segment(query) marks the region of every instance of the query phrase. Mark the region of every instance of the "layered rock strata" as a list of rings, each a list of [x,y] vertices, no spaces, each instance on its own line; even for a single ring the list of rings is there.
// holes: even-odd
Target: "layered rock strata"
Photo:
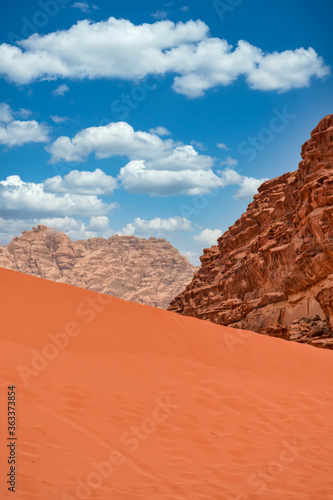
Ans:
[[[311,137],[303,146],[301,152],[302,160],[297,171],[285,174],[262,184],[247,210],[225,234],[218,239],[218,245],[204,251],[201,261],[201,267],[185,290],[170,303],[169,310],[182,314],[208,320],[217,323],[326,347],[333,348],[333,114],[324,118],[312,132]]]

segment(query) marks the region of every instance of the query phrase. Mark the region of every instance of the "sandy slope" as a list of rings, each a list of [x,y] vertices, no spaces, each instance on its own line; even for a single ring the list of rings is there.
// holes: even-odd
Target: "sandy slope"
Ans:
[[[230,329],[172,313],[115,299],[84,290],[0,269],[0,366],[1,370],[0,411],[0,498],[39,499],[163,500],[168,499],[238,500],[333,499],[333,357],[331,352],[259,335]],[[7,492],[4,477],[7,473],[6,454],[6,386],[16,384],[18,421],[17,495]],[[46,361],[36,356],[36,351],[53,358]],[[55,349],[54,341],[62,342],[63,348]],[[56,338],[49,336],[66,331]]]

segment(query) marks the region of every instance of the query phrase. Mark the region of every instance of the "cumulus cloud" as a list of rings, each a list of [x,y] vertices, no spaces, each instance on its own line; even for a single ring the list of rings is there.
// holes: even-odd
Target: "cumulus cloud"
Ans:
[[[90,218],[90,221],[88,227],[89,230],[97,232],[104,232],[108,230],[109,230],[109,218],[106,216],[101,215],[103,216],[94,216]]]
[[[48,192],[45,188],[45,183],[24,182],[18,175],[11,175],[6,180],[0,181],[0,216],[10,219],[21,219],[25,217],[52,217],[80,215],[83,216],[95,216],[104,215],[118,205],[115,204],[108,204],[102,201],[98,196],[89,194],[76,194],[74,187],[74,192]]]
[[[160,127],[152,128],[148,131],[153,134],[155,134],[159,136],[166,136],[171,135],[171,131],[170,133],[165,127],[159,126]]]
[[[97,159],[103,159],[115,156],[126,156],[132,160],[145,160],[152,167],[161,169],[166,168],[176,170],[187,168],[194,170],[200,168],[209,168],[214,162],[209,156],[199,155],[192,146],[176,142],[171,139],[164,140],[154,133],[135,131],[127,122],[115,122],[104,126],[87,128],[81,131],[72,138],[62,136],[46,148],[51,155],[51,163],[63,161],[85,161],[90,154],[94,152]]]
[[[34,120],[24,121],[15,119],[15,116],[21,115],[26,115],[26,110],[21,110],[15,113],[7,103],[0,103],[0,144],[8,147],[19,146],[29,143],[45,143],[49,141],[49,134],[50,130],[48,126],[44,124],[41,124]]]
[[[56,89],[52,91],[52,94],[56,96],[62,96],[67,92],[69,91],[69,87],[65,84],[60,84]]]
[[[204,246],[209,246],[216,245],[217,243],[217,238],[218,238],[222,235],[222,231],[220,229],[216,229],[212,230],[212,229],[207,228],[203,230],[198,234],[193,236],[193,240],[203,245]]]
[[[234,170],[230,168],[226,168],[225,170],[221,171],[218,170],[217,172],[225,181],[226,185],[236,185],[241,186],[234,196],[236,200],[246,201],[250,201],[257,192],[259,186],[263,183],[269,179],[267,178],[258,179],[251,177],[243,176]]]
[[[67,192],[79,194],[107,195],[111,195],[117,187],[117,180],[111,176],[106,174],[101,169],[97,169],[93,172],[73,170],[63,177],[59,175],[48,179],[44,183],[44,191],[51,193],[67,193]]]
[[[200,20],[183,23],[174,23],[168,20],[160,21],[150,24],[134,25],[129,20],[111,18],[107,20],[95,23],[89,20],[80,21],[67,30],[58,31],[45,35],[36,34],[13,45],[2,43],[0,47],[0,75],[19,84],[29,83],[36,80],[47,79],[52,80],[60,78],[78,79],[111,78],[134,80],[142,79],[148,75],[174,74],[173,90],[192,98],[202,96],[206,90],[216,87],[230,85],[240,77],[244,77],[250,88],[267,91],[281,91],[308,86],[313,78],[325,78],[330,72],[324,61],[312,47],[268,53],[242,39],[233,48],[226,40],[210,37],[208,26]]]
[[[311,78],[315,76],[322,78],[329,74],[329,69],[324,63],[323,59],[319,57],[313,48],[307,49],[300,48],[293,51],[288,50],[281,53],[275,52],[264,55],[260,50],[259,64],[251,71],[246,76],[250,88],[268,91],[272,90],[287,91],[293,88],[309,87]]]
[[[90,222],[87,227],[86,223],[79,219],[75,219],[71,217],[66,216],[64,217],[43,218],[34,220],[34,225],[42,224],[47,226],[64,232],[68,237],[74,241],[82,239],[85,240],[89,238],[98,237],[99,233],[90,228]]]
[[[183,217],[177,216],[166,219],[156,217],[150,220],[145,220],[140,218],[136,218],[132,223],[128,223],[122,230],[117,233],[119,235],[134,235],[142,237],[153,236],[160,237],[167,233],[177,232],[180,231],[187,232],[192,231],[192,225],[190,221]]]
[[[14,237],[19,235],[30,226],[31,228],[34,224],[33,220],[28,220],[6,219],[0,216],[0,244],[3,245],[8,244]]]
[[[229,185],[239,185],[240,189],[235,196],[238,200],[248,199],[252,198],[260,184],[267,179],[258,179],[242,176],[232,169],[227,169],[214,173],[212,169],[205,169],[192,170],[186,169],[179,171],[161,170],[151,169],[147,168],[144,161],[132,161],[122,168],[118,177],[125,189],[133,193],[148,194],[155,196],[184,195],[198,195],[207,194],[218,188],[223,188]]]
[[[114,233],[109,227],[109,222],[108,218],[104,216],[96,217],[91,217],[88,224],[87,224],[80,219],[76,219],[72,217],[67,216],[63,217],[49,217],[33,218],[29,217],[24,219],[5,219],[0,217],[0,244],[4,245],[9,243],[15,236],[19,236],[22,232],[40,224],[62,231],[70,238],[74,241],[77,240],[83,240],[100,236],[107,238],[113,235]]]
[[[60,137],[45,149],[51,154],[51,163],[76,161],[81,162],[86,160],[90,154],[94,153],[97,159],[103,159],[115,156],[122,156],[130,159],[129,163],[122,167],[117,178],[125,189],[134,193],[149,194],[153,196],[186,195],[208,194],[218,187],[222,188],[231,184],[237,184],[241,186],[246,179],[252,179],[248,184],[259,186],[262,180],[242,176],[230,168],[214,173],[213,168],[216,160],[208,155],[199,154],[192,145],[185,145],[181,142],[170,139],[163,139],[156,134],[150,132],[136,131],[126,122],[116,122],[105,126],[93,127],[82,130],[72,138],[66,137]],[[230,157],[224,163],[229,166],[235,166],[238,162]],[[236,199],[242,199],[250,190],[250,186],[248,190],[243,189]],[[115,189],[116,181],[110,177],[111,188]],[[56,186],[57,180],[51,180],[52,184]],[[107,185],[104,178],[101,184]],[[65,183],[65,177],[60,183]],[[93,185],[90,179],[89,185]],[[100,170],[99,176],[103,175]]]
[[[247,201],[251,200],[256,193],[260,185],[267,180],[269,180],[267,178],[261,179],[260,180],[255,178],[243,177],[239,183],[240,187],[240,188],[236,193],[234,197],[236,200]]]
[[[185,169],[181,171],[148,169],[144,161],[132,161],[120,170],[119,179],[125,189],[133,193],[148,194],[155,196],[184,195],[195,195],[208,193],[220,184],[221,178],[216,175],[211,169],[206,170],[202,169],[195,170]]]
[[[59,217],[49,218],[35,219],[34,223],[36,226],[36,223],[45,225],[51,228],[54,228],[63,231],[67,236],[73,240],[78,240],[82,239],[85,240],[89,238],[102,237],[107,238],[115,234],[109,227],[109,219],[105,216],[94,216],[89,219],[89,223],[87,224],[81,220],[66,216],[67,217]]]
[[[192,226],[190,221],[183,217],[176,216],[164,219],[157,217],[148,221],[137,217],[132,223],[127,224],[121,231],[116,232],[111,229],[109,225],[110,222],[108,217],[104,215],[90,217],[88,223],[76,218],[69,216],[39,217],[32,217],[26,214],[26,216],[19,219],[13,218],[5,218],[0,217],[0,243],[3,245],[9,243],[14,237],[19,235],[24,231],[40,224],[62,231],[73,240],[85,240],[89,238],[100,237],[108,238],[114,234],[123,235],[134,235],[140,237],[164,237],[176,232],[188,232],[192,231]],[[189,252],[187,256],[190,258],[196,256],[196,254]],[[181,252],[185,255],[187,253]]]

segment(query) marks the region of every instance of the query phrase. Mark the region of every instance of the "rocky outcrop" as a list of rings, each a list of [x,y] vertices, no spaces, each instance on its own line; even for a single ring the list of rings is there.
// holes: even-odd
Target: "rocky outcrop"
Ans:
[[[247,210],[240,218],[218,241],[218,245],[204,251],[201,261],[201,267],[185,290],[170,303],[169,310],[182,314],[209,320],[215,323],[241,328],[325,347],[333,347],[333,141],[333,114],[324,118],[313,131],[310,139],[302,147],[302,160],[297,171],[285,174],[262,184]]]
[[[21,237],[16,237],[6,246],[0,248],[0,266],[32,275],[112,295],[127,300],[163,308],[167,307],[171,299],[189,283],[197,269],[165,239],[140,239],[134,236],[113,236],[109,239],[97,238],[73,242],[62,232],[40,225],[31,231],[24,231]]]

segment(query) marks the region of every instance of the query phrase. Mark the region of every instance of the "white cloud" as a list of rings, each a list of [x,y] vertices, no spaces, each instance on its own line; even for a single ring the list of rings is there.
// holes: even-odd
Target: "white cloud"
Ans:
[[[98,10],[99,8],[94,4],[90,5],[89,3],[85,2],[75,2],[72,7],[75,8],[79,9],[83,12],[86,13],[90,13],[92,9],[93,10]]]
[[[189,10],[189,6],[184,6],[179,9],[183,12],[188,12]]]
[[[114,156],[126,156],[132,160],[145,160],[150,168],[177,170],[187,168],[192,170],[211,167],[214,162],[209,156],[199,155],[192,146],[176,142],[171,139],[162,139],[156,134],[140,131],[135,131],[127,122],[115,122],[104,126],[87,128],[79,132],[73,139],[63,136],[46,148],[51,155],[51,163],[63,161],[85,161],[89,155],[94,152],[97,159],[102,159]]]
[[[85,240],[89,238],[94,238],[99,236],[108,238],[115,233],[109,228],[109,219],[105,216],[96,216],[90,218],[88,225],[81,220],[66,216],[67,217],[59,217],[49,218],[35,219],[34,224],[42,224],[47,226],[50,228],[54,228],[62,231],[71,239],[75,241],[81,239]]]
[[[97,169],[93,172],[73,170],[71,171],[63,177],[59,175],[48,179],[44,182],[44,191],[51,193],[72,193],[88,195],[111,195],[117,187],[117,180],[106,174],[101,169]]]
[[[133,222],[126,225],[122,230],[117,232],[118,235],[134,235],[143,237],[150,236],[160,237],[166,233],[176,232],[183,231],[187,232],[192,231],[192,226],[190,221],[183,217],[178,216],[165,219],[157,217],[151,220],[145,220],[140,218],[136,218]]]
[[[24,115],[26,110],[21,110],[15,114],[7,103],[0,103],[0,144],[10,147],[23,145],[29,143],[45,143],[49,141],[49,134],[50,130],[48,126],[44,124],[41,124],[34,120],[24,121],[14,119],[14,115]]]
[[[134,80],[141,79],[148,75],[175,75],[173,89],[177,92],[193,98],[203,95],[209,88],[230,85],[242,76],[252,89],[281,91],[308,86],[313,78],[323,78],[331,72],[312,47],[281,52],[267,53],[245,41],[240,40],[234,49],[226,40],[210,37],[208,26],[200,20],[176,24],[168,20],[135,26],[129,20],[111,18],[107,20],[95,23],[89,20],[80,21],[67,30],[58,31],[45,35],[36,34],[13,45],[2,43],[0,47],[0,75],[14,82],[21,84],[43,79],[53,80],[60,78],[78,79],[111,78]]]
[[[88,227],[91,231],[99,232],[104,231],[102,232],[109,230],[109,220],[107,216],[94,216],[90,218],[90,221]]]
[[[9,123],[9,122],[14,120],[13,113],[11,107],[6,103],[0,103],[0,123]]]
[[[266,178],[262,179],[258,179],[246,177],[243,177],[243,178],[240,183],[240,189],[236,192],[235,196],[234,196],[236,200],[247,201],[251,200],[256,193],[260,185],[267,180],[269,179]]]
[[[258,179],[241,175],[234,170],[230,168],[226,168],[225,170],[216,172],[225,179],[226,185],[239,185],[240,189],[236,193],[234,197],[236,200],[247,201],[251,201],[253,197],[257,192],[259,186],[263,183],[269,179],[267,178]]]
[[[76,240],[92,238],[97,237],[97,233],[95,231],[91,231],[82,220],[78,220],[67,216],[65,217],[43,218],[34,220],[34,225],[40,224],[45,225],[50,228],[53,228],[64,232],[68,237],[74,241]]]
[[[230,156],[226,156],[228,157],[223,161],[220,162],[220,165],[226,165],[230,167],[233,167],[238,165],[238,160],[234,159]]]
[[[164,10],[157,10],[157,11],[151,14],[151,18],[152,17],[157,20],[163,20],[167,18],[168,14],[168,12]]]
[[[243,181],[249,178],[240,175],[231,169],[227,169],[215,173],[212,169],[216,160],[207,155],[200,154],[190,145],[185,145],[170,139],[162,139],[157,135],[151,132],[135,131],[127,122],[116,122],[105,126],[93,127],[82,130],[71,139],[64,136],[59,138],[53,143],[45,148],[51,153],[51,163],[63,161],[85,161],[92,152],[98,160],[118,156],[128,157],[130,161],[119,172],[118,179],[126,190],[134,193],[149,194],[155,196],[208,194],[217,187],[224,187],[231,184],[243,186]],[[250,189],[250,185],[260,185],[261,180],[248,181],[249,188],[236,195],[237,199],[243,199]],[[236,165],[237,161],[229,157],[224,163],[230,166]],[[115,189],[115,180],[110,178],[111,188]],[[104,179],[101,184],[106,185]]]
[[[135,235],[139,237],[163,237],[175,232],[188,232],[192,231],[192,226],[190,221],[183,217],[178,216],[165,219],[157,217],[150,220],[145,220],[137,217],[133,222],[128,224],[120,231],[116,233],[110,229],[108,216],[101,216],[91,216],[88,224],[79,219],[68,216],[48,217],[34,217],[29,216],[19,219],[0,218],[0,243],[5,244],[9,243],[13,237],[30,228],[39,224],[45,225],[51,228],[62,231],[73,240],[85,239],[99,237],[108,238],[115,234],[122,235]],[[196,257],[198,255],[188,251],[188,258]],[[182,252],[185,256],[187,252]]]
[[[47,126],[40,124],[34,120],[30,121],[14,121],[9,124],[5,127],[0,127],[0,144],[5,145],[11,147],[16,146],[20,146],[24,144],[31,143],[45,143],[49,141],[49,130]]]
[[[65,84],[60,84],[56,89],[52,91],[52,94],[56,96],[62,96],[67,92],[69,91],[69,87]]]
[[[281,53],[276,52],[263,56],[261,51],[259,63],[255,68],[247,74],[247,82],[251,88],[268,91],[269,90],[287,91],[291,89],[306,87],[310,85],[310,80],[314,75],[321,79],[329,74],[329,68],[324,64],[323,59],[319,57],[313,48],[306,49],[301,48],[293,51],[289,50]]]
[[[208,39],[189,49],[188,46],[183,52],[187,61],[182,76],[175,76],[173,88],[177,92],[193,98],[202,96],[206,90],[218,86],[226,86],[231,84],[243,75],[251,89],[283,91],[308,86],[312,77],[323,78],[328,75],[330,71],[323,61],[312,48],[306,49],[302,48],[294,51],[286,51],[282,53],[275,52],[267,55],[260,49],[242,40],[238,42],[237,46],[234,50],[225,40],[215,39]],[[275,62],[279,69],[276,71]]]
[[[180,171],[166,170],[148,169],[144,161],[132,161],[120,170],[119,179],[126,190],[134,193],[149,194],[154,196],[185,195],[192,195],[208,193],[220,184],[220,178],[214,174],[211,169],[205,170],[202,169],[196,170],[185,169]]]
[[[85,195],[67,192],[63,193],[54,193],[45,191],[45,183],[24,182],[18,175],[11,175],[5,180],[0,182],[0,216],[4,216],[10,219],[21,219],[25,217],[52,217],[80,215],[83,216],[95,216],[104,215],[118,205],[114,204],[107,204],[95,195]]]
[[[28,230],[40,224],[64,232],[71,240],[85,240],[89,238],[101,237],[108,238],[114,234],[115,234],[108,226],[106,222],[110,222],[105,216],[95,217],[91,217],[88,225],[80,219],[76,219],[72,217],[64,216],[66,217],[50,217],[18,219],[5,219],[0,217],[0,244],[5,245],[9,243],[15,236],[19,236],[23,231]]]
[[[153,134],[155,134],[159,136],[165,136],[172,135],[165,127],[159,126],[160,127],[152,128],[148,131]]]
[[[30,226],[32,227],[34,224],[33,220],[20,220],[4,218],[0,217],[0,244],[5,245],[9,243],[14,237],[19,235]]]
[[[224,150],[228,150],[231,148],[227,147],[224,143],[219,143],[218,142],[217,147]]]
[[[212,230],[208,228],[207,228],[203,230],[198,234],[193,236],[193,240],[205,246],[209,246],[216,245],[217,243],[217,238],[218,238],[222,235],[222,231],[220,229],[216,229]]]
[[[198,195],[207,194],[218,188],[223,188],[229,185],[239,185],[242,189],[236,193],[235,197],[237,200],[250,199],[255,193],[259,185],[267,179],[258,179],[242,176],[235,171],[228,168],[222,171],[217,171],[217,175],[212,169],[205,169],[192,170],[186,169],[179,171],[148,169],[144,161],[131,161],[125,167],[121,168],[118,178],[125,189],[133,193],[148,194],[155,196],[184,195]]]
[[[50,117],[54,123],[59,124],[66,122],[68,119],[69,118],[65,116],[65,117],[58,116],[56,115],[52,115],[54,116],[50,116]]]

